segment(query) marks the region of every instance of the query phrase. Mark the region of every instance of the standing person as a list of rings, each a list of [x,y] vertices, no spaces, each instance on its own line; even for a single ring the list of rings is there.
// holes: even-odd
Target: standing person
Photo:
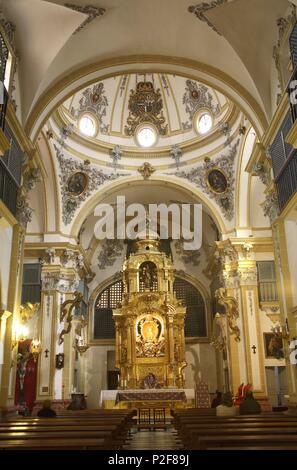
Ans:
[[[251,390],[248,390],[245,395],[244,399],[241,403],[239,409],[239,414],[242,415],[249,415],[260,414],[261,412],[261,407],[258,401],[256,401]]]

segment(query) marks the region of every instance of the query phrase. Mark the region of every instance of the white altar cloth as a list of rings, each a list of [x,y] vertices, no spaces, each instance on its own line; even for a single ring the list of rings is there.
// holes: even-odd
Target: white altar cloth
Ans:
[[[162,391],[165,392],[179,392],[184,391],[186,396],[187,400],[194,400],[195,398],[195,394],[194,389],[126,389],[123,391],[128,392],[133,392],[138,391],[138,392],[142,390],[145,391],[155,390],[162,393]],[[102,407],[104,402],[108,400],[112,401],[116,401],[116,394],[122,390],[101,390],[100,396],[99,407]]]

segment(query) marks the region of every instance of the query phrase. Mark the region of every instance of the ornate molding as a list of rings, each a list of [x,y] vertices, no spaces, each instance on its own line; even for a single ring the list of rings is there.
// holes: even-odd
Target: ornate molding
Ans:
[[[123,153],[122,148],[118,145],[117,145],[111,150],[110,155],[111,160],[112,158],[112,165],[114,169],[115,173],[116,172],[119,165],[118,166],[118,162],[121,160]]]
[[[176,144],[172,146],[170,152],[170,156],[175,162],[177,171],[179,169],[180,161],[180,160],[182,156],[182,151],[180,147]]]
[[[8,42],[9,40],[10,45],[14,51],[15,52],[16,52],[15,43],[15,35],[16,27],[12,22],[7,20],[4,15],[0,6],[0,23],[6,35]]]
[[[281,61],[281,51],[284,38],[286,37],[291,29],[294,25],[296,21],[296,6],[290,2],[290,13],[286,18],[282,17],[277,19],[276,23],[278,30],[278,39],[276,44],[273,48],[273,57],[278,76],[279,86],[280,90],[283,90],[285,85],[283,82],[282,70]],[[277,103],[278,105],[281,98],[281,93],[279,93],[277,97]]]
[[[280,211],[279,208],[278,196],[276,191],[272,191],[274,192],[268,192],[266,195],[265,201],[260,205],[263,207],[264,215],[265,217],[269,217],[270,223],[272,224],[278,216]]]
[[[220,305],[221,305],[225,308],[228,321],[229,328],[231,333],[231,335],[235,335],[235,341],[238,342],[240,341],[240,330],[236,323],[236,322],[239,317],[238,302],[234,297],[228,296],[226,290],[223,288],[218,288],[215,293],[215,297]]]
[[[118,257],[122,254],[124,248],[124,244],[122,240],[112,239],[105,239],[101,245],[101,249],[98,255],[98,263],[99,269],[104,269],[109,266],[113,266],[113,265]]]
[[[200,248],[199,250],[190,251],[192,250],[184,250],[183,247],[183,240],[180,239],[175,241],[174,245],[176,253],[181,259],[185,264],[191,264],[194,266],[199,266],[200,262],[201,252]]]
[[[129,114],[127,120],[127,124],[124,129],[125,134],[133,137],[138,126],[143,123],[152,123],[158,130],[160,135],[166,135],[168,130],[168,126],[165,121],[165,118],[163,114],[163,102],[160,89],[155,90],[153,82],[142,81],[137,83],[136,90],[131,90],[128,104]]]
[[[208,26],[219,35],[221,36],[222,35],[218,30],[205,15],[208,11],[213,9],[217,7],[235,0],[214,0],[210,2],[202,2],[196,5],[190,6],[188,9],[189,12],[195,14],[196,17],[201,21],[207,23]]]
[[[65,3],[64,6],[78,12],[88,15],[87,19],[82,22],[79,27],[75,30],[73,34],[75,34],[82,30],[86,25],[92,22],[96,18],[104,15],[106,11],[104,8],[97,7],[92,5],[89,5],[81,6],[70,3]]]
[[[191,129],[193,125],[193,119],[196,113],[199,109],[206,108],[215,116],[220,113],[220,107],[218,103],[216,106],[213,103],[213,97],[209,91],[207,86],[199,84],[195,81],[188,79],[186,82],[186,86],[185,91],[183,97],[183,104],[185,107],[185,111],[189,117],[187,121],[182,123],[183,130]]]
[[[271,180],[271,175],[270,168],[261,163],[255,163],[252,170],[254,175],[259,177],[262,183],[266,186],[267,186],[270,184]]]
[[[149,179],[152,174],[156,171],[154,167],[148,162],[144,162],[142,166],[138,168],[138,172],[142,175],[143,179],[145,180]]]
[[[101,82],[95,84],[91,87],[84,89],[82,93],[82,97],[79,102],[79,109],[71,108],[70,112],[73,117],[77,119],[82,113],[86,112],[90,112],[94,114],[97,118],[99,123],[99,128],[100,132],[107,133],[109,130],[109,125],[104,123],[104,119],[106,115],[107,111],[108,104],[108,100],[105,94],[104,84]]]
[[[214,199],[222,211],[227,220],[231,221],[234,216],[234,198],[235,178],[234,163],[239,143],[239,138],[234,145],[229,149],[229,153],[226,155],[222,155],[217,158],[212,160],[207,158],[202,166],[201,165],[189,171],[176,172],[175,175],[188,180],[205,193],[212,199]],[[207,174],[214,168],[222,170],[226,176],[228,184],[226,191],[222,194],[213,192],[207,183]]]
[[[59,340],[58,341],[59,345],[63,344],[64,340],[64,336],[70,332],[72,327],[72,321],[73,317],[72,312],[74,308],[76,308],[80,307],[81,301],[83,300],[83,296],[80,292],[75,292],[74,295],[75,296],[73,300],[68,300],[66,301],[61,305],[60,322],[64,322],[66,323],[66,327],[65,329],[64,327],[59,336]]]
[[[66,158],[59,148],[54,144],[55,149],[58,162],[59,162],[60,170],[59,177],[62,196],[62,219],[65,225],[70,224],[76,211],[87,198],[102,185],[107,181],[112,181],[119,177],[125,175],[119,174],[106,174],[90,165],[89,160],[81,161],[77,161],[72,158]],[[81,172],[87,175],[88,179],[88,183],[85,190],[79,195],[73,195],[67,191],[67,182],[70,176],[77,172]]]

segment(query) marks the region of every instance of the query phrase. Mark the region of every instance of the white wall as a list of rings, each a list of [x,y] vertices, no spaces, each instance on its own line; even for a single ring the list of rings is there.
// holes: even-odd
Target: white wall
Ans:
[[[11,251],[12,245],[13,227],[1,224],[1,220],[5,220],[0,218],[0,289],[1,295],[0,302],[2,299],[2,309],[7,310],[8,293],[9,283],[10,269]]]
[[[293,305],[296,306],[297,304],[297,286],[296,282],[297,276],[297,253],[296,249],[297,231],[297,224],[295,221],[287,220],[285,222],[285,228],[287,245],[288,259],[291,278],[292,298]]]
[[[196,383],[201,380],[208,384],[209,390],[211,393],[216,391],[217,387],[217,373],[215,349],[208,343],[202,343],[198,344],[186,344],[186,359],[187,365],[185,369],[185,388],[194,388]]]

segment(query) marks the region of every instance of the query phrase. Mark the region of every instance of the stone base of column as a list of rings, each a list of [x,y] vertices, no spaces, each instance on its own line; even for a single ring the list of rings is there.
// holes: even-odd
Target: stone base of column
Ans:
[[[0,407],[0,421],[5,421],[5,420],[13,418],[17,416],[18,408],[15,406],[9,406],[7,407]]]
[[[67,399],[69,400],[51,400],[51,408],[57,412],[66,410],[69,405],[71,402],[71,400]],[[35,400],[34,406],[32,410],[31,416],[37,416],[38,411],[43,407],[43,404],[44,400],[37,400],[36,402]]]

